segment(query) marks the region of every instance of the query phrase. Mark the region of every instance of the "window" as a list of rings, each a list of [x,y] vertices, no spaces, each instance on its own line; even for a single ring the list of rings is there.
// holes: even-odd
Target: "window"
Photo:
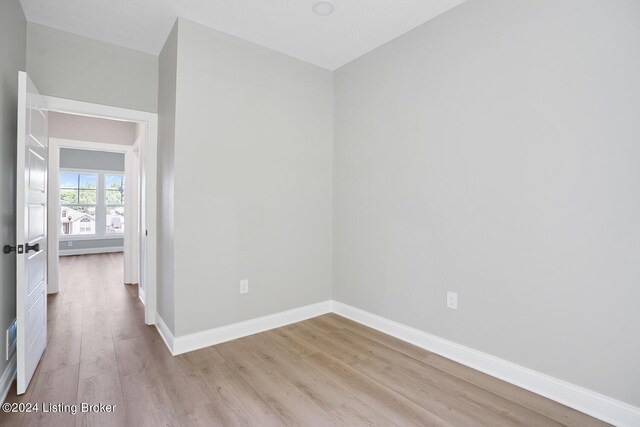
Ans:
[[[60,173],[60,195],[62,234],[67,235],[95,234],[95,227],[97,200],[97,174],[67,172]]]
[[[89,173],[71,170],[60,172],[60,204],[61,236],[65,236],[69,239],[75,236],[118,237],[124,233],[125,219],[124,213],[125,191],[125,179],[123,173],[103,172]]]
[[[125,224],[124,221],[124,204],[125,190],[124,175],[105,175],[105,196],[106,218],[106,234],[123,233]]]

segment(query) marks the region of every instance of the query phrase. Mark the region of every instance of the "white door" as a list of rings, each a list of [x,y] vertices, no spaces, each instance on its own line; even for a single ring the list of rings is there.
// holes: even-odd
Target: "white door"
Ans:
[[[17,154],[17,217],[16,284],[17,316],[17,392],[22,395],[26,390],[45,349],[47,341],[47,230],[46,226],[47,210],[47,165],[48,127],[47,112],[42,98],[25,72],[19,72]]]

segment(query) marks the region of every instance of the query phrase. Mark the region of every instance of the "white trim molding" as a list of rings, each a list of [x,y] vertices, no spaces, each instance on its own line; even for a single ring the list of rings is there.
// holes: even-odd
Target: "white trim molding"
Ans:
[[[536,371],[402,324],[337,301],[326,301],[315,304],[179,337],[174,337],[160,316],[156,315],[156,327],[172,355],[177,355],[284,326],[332,312],[462,364],[560,403],[584,413],[617,426],[640,426],[640,408]]]
[[[13,382],[16,377],[16,354],[15,351],[9,360],[7,365],[0,379],[0,392],[2,397],[1,402],[4,403]]]
[[[156,326],[172,354],[177,355],[251,335],[302,321],[331,312],[332,301],[326,301],[269,315],[208,330],[183,336],[174,337],[157,314],[158,322]]]
[[[158,313],[156,313],[155,318],[156,322],[155,324],[156,328],[161,336],[172,355],[176,355],[173,350],[174,346],[174,342],[175,340],[173,335],[166,324]]]
[[[640,426],[640,408],[536,371],[456,343],[342,303],[333,300],[332,312],[432,352],[520,387],[617,426]]]
[[[59,256],[65,256],[82,255],[89,254],[112,253],[123,252],[125,247],[121,246],[119,247],[107,247],[87,248],[83,248],[64,250],[59,250]]]
[[[174,338],[173,354],[177,355],[232,340],[288,325],[331,312],[331,300],[319,303],[310,305],[229,325]]]
[[[140,157],[139,174],[144,177],[144,185],[140,187],[139,197],[143,202],[140,208],[140,241],[138,246],[139,258],[139,280],[146,290],[145,301],[145,324],[152,325],[156,323],[156,220],[157,164],[158,114],[154,113],[49,96],[43,96],[48,110],[85,116],[127,121],[136,123],[142,126],[144,130],[144,136],[138,149],[142,150]],[[57,242],[51,238],[49,244],[50,254],[48,266],[50,283],[54,280],[52,286],[48,289],[49,293],[57,291],[57,276],[53,277],[57,272]],[[91,147],[95,149],[104,149],[104,144],[90,143]]]
[[[138,297],[140,301],[141,301],[143,305],[146,305],[145,300],[145,292],[142,286],[141,287],[139,283],[138,286]]]

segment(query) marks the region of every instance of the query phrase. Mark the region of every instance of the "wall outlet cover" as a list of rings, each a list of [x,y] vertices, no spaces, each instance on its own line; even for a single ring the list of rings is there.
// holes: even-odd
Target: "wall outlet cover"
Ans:
[[[447,308],[455,310],[457,310],[458,304],[458,294],[454,292],[447,292]]]
[[[240,294],[245,294],[249,292],[249,281],[248,279],[244,279],[240,281]]]

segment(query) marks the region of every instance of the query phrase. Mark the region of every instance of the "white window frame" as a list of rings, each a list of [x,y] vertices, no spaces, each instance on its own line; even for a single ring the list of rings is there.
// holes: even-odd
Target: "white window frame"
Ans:
[[[58,175],[58,183],[59,183],[59,177],[61,173],[69,173],[90,174],[97,175],[97,185],[96,189],[97,193],[96,207],[95,234],[89,234],[67,235],[60,234],[59,241],[92,240],[115,239],[124,239],[124,232],[120,233],[106,233],[106,215],[107,209],[106,200],[105,175],[115,175],[125,177],[126,183],[126,175],[124,171],[103,170],[93,169],[67,168],[59,168]],[[58,185],[58,212],[60,212],[61,203],[60,202],[60,185]],[[61,230],[62,227],[61,216],[58,214],[58,222],[57,230]],[[74,148],[68,147],[60,147],[63,148]],[[126,208],[125,210],[125,218],[126,216]]]
[[[96,201],[95,208],[96,216],[98,215],[99,205],[99,182],[100,178],[99,175],[100,171],[96,170],[61,168],[58,174],[58,184],[59,182],[57,193],[58,194],[59,206],[58,212],[60,213],[62,208],[68,205],[62,205],[60,198],[61,198],[60,194],[62,189],[60,185],[59,176],[62,173],[68,173],[90,175],[96,175]],[[76,235],[60,234],[60,241],[79,240],[88,240],[98,238],[95,232],[92,234],[80,234]],[[62,222],[61,215],[58,213],[59,223],[57,229],[62,230]],[[78,203],[77,206],[84,206]],[[73,210],[73,205],[69,205]],[[97,231],[97,222],[96,224],[96,233]],[[92,205],[83,205],[86,206],[94,206]]]
[[[125,207],[126,195],[126,175],[124,171],[119,173],[111,172],[104,172],[102,177],[103,187],[103,191],[102,195],[104,199],[104,212],[103,219],[105,222],[104,226],[102,230],[107,239],[108,238],[113,236],[122,237],[124,236],[124,230],[120,232],[114,233],[106,233],[107,225],[106,221],[107,209],[110,207],[122,207],[124,211],[125,223],[127,218],[127,212]],[[106,194],[108,189],[106,187],[106,175],[113,176],[120,176],[124,179],[125,187],[125,194],[122,196],[124,197],[120,204],[108,204],[106,200]]]

